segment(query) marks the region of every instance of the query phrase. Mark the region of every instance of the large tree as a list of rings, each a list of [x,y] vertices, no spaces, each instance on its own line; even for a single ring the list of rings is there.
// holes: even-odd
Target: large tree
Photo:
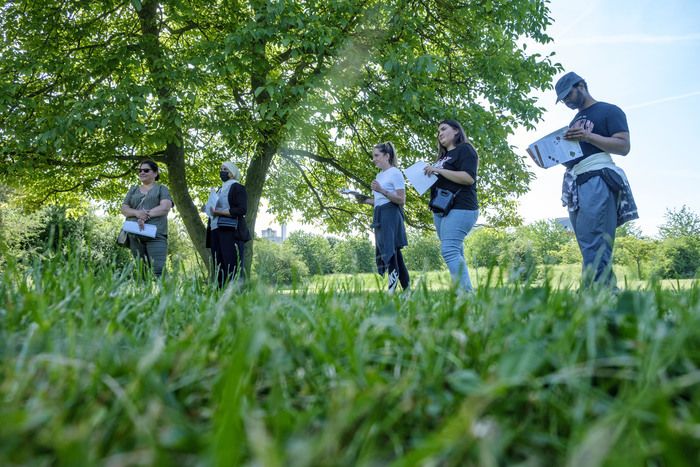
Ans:
[[[21,0],[5,2],[0,11],[0,181],[23,189],[27,204],[39,205],[49,200],[102,199],[117,207],[128,186],[136,182],[132,170],[139,159],[147,157],[162,163],[177,209],[198,252],[205,258],[204,227],[197,205],[208,187],[216,185],[219,164],[226,159],[240,164],[249,196],[249,226],[254,229],[261,198],[268,198],[272,211],[283,217],[298,209],[307,219],[321,220],[334,232],[366,224],[368,211],[339,196],[338,189],[349,185],[367,189],[376,171],[368,157],[374,143],[390,140],[397,144],[402,164],[434,157],[436,124],[445,117],[460,119],[480,154],[480,193],[482,205],[503,222],[514,218],[514,198],[526,191],[530,176],[521,156],[514,154],[506,139],[517,125],[533,126],[542,112],[528,93],[548,87],[556,68],[547,57],[527,53],[524,41],[548,42],[544,31],[550,20],[545,0],[458,1],[426,0],[200,0],[139,1]],[[422,201],[409,190],[408,221],[416,226],[427,224],[429,217]]]

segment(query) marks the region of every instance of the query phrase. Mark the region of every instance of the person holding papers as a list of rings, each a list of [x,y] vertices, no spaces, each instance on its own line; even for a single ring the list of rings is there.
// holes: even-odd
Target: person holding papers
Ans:
[[[441,253],[450,272],[453,281],[461,292],[472,292],[472,287],[464,254],[464,240],[476,223],[478,216],[478,206],[476,186],[478,165],[478,155],[468,140],[460,123],[454,120],[444,120],[438,124],[438,153],[436,162],[423,168],[426,175],[437,175],[437,181],[431,188],[431,200],[430,204],[437,233],[441,243]]]
[[[404,223],[405,183],[403,175],[396,165],[397,161],[394,147],[391,142],[374,145],[372,157],[373,162],[381,171],[372,182],[373,198],[366,198],[363,202],[374,206],[373,217],[373,226],[375,234],[376,254],[377,265],[379,274],[388,273],[388,287],[389,293],[394,293],[399,282],[404,291],[408,290],[410,285],[410,277],[400,250],[407,245],[407,240]]]
[[[583,156],[564,164],[566,168],[563,184],[562,201],[568,209],[571,222],[583,259],[583,277],[585,286],[594,282],[615,288],[615,279],[612,269],[612,258],[616,227],[639,217],[625,173],[612,161],[611,154],[627,155],[630,150],[630,136],[625,114],[620,108],[611,104],[596,101],[589,93],[586,82],[574,72],[569,72],[559,79],[555,87],[558,102],[563,101],[567,107],[578,111],[571,122],[564,138],[571,141],[577,141],[580,145]]]
[[[247,211],[247,193],[245,188],[240,182],[240,171],[233,162],[224,162],[220,168],[220,177],[223,183],[215,195],[215,206],[207,206],[207,213],[210,217],[207,230],[206,246],[211,249],[212,254],[217,271],[217,283],[219,288],[223,288],[230,279],[243,276],[244,246],[251,238],[245,219]]]
[[[156,238],[130,233],[128,237],[129,245],[133,255],[137,259],[143,259],[152,269],[155,276],[160,277],[164,268],[167,252],[167,216],[173,204],[168,188],[161,184],[157,183],[160,177],[158,166],[153,160],[145,160],[138,164],[138,176],[141,184],[133,187],[129,190],[122,204],[121,212],[128,220],[137,222],[140,230],[145,231],[145,224],[156,226]]]

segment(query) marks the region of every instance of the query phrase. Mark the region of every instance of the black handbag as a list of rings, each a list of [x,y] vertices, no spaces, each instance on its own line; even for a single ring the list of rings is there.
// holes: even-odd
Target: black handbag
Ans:
[[[226,227],[236,229],[238,228],[238,219],[236,218],[225,216],[218,216],[217,219],[217,226],[220,227]]]
[[[432,211],[437,214],[441,216],[447,215],[452,208],[454,204],[456,196],[461,190],[461,189],[454,193],[446,189],[436,188],[435,195],[430,201],[429,206]]]

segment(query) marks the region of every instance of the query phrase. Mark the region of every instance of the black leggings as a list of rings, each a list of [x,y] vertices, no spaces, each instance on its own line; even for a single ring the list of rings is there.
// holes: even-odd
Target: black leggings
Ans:
[[[409,274],[407,269],[400,249],[397,249],[395,253],[389,261],[387,265],[388,279],[388,288],[391,292],[396,289],[397,283],[400,283],[403,290],[408,290],[409,286]]]
[[[219,288],[223,288],[230,279],[236,278],[242,280],[243,275],[244,251],[244,242],[235,239],[236,231],[219,228],[211,231],[211,248],[217,270],[217,280]]]

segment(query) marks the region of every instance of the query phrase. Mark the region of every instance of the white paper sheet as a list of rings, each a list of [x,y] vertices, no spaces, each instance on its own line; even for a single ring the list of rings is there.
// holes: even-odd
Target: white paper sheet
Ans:
[[[429,175],[425,175],[424,170],[425,166],[430,165],[426,162],[421,160],[404,170],[404,175],[420,195],[424,194],[437,180],[437,176],[433,174]]]
[[[213,218],[213,209],[215,208],[219,198],[216,189],[212,188],[207,202],[205,205],[204,210],[209,218]]]
[[[568,127],[564,127],[542,138],[529,146],[527,152],[533,160],[539,167],[548,168],[583,156],[581,148],[578,142],[563,139]]]
[[[122,227],[126,232],[152,238],[155,238],[157,229],[155,225],[149,224],[144,224],[144,228],[142,231],[139,226],[137,221],[125,221]]]

